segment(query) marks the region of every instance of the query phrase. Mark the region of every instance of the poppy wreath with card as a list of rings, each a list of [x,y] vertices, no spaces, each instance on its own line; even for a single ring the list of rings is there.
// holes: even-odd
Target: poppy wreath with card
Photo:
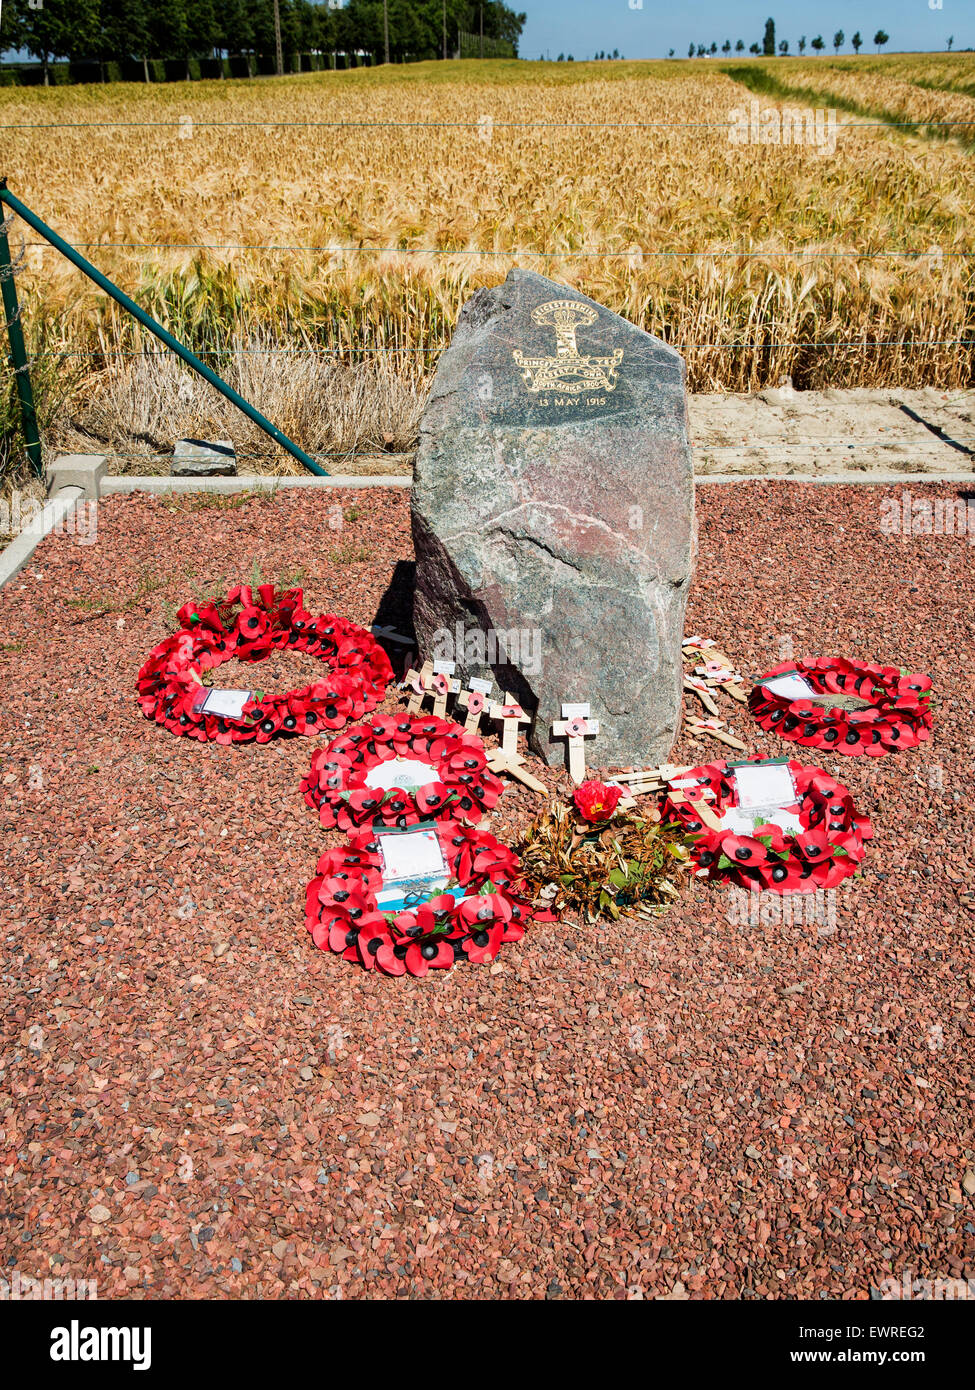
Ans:
[[[714,829],[702,820],[694,802],[704,801],[719,816],[737,804],[734,777],[723,760],[692,768],[680,775],[688,800],[665,798],[662,813],[665,820],[680,823],[692,844],[691,858],[711,879],[726,879],[746,888],[784,893],[803,893],[833,887],[858,869],[864,854],[864,843],[874,835],[869,817],[856,811],[850,791],[825,771],[790,760],[788,764],[796,790],[801,832],[791,836],[774,824],[757,825],[750,836]]]
[[[533,914],[520,879],[518,857],[488,833],[447,821],[433,823],[452,882],[445,890],[400,912],[381,912],[376,895],[383,886],[383,863],[374,829],[358,829],[348,837],[348,845],[327,851],[318,862],[317,873],[306,889],[306,926],[316,946],[342,955],[344,959],[387,974],[423,976],[430,970],[448,968],[456,962],[488,963],[494,960],[503,944],[521,939]]]
[[[380,701],[393,673],[387,656],[368,630],[333,614],[314,617],[304,609],[301,588],[277,592],[272,585],[261,585],[256,591],[246,585],[232,588],[223,601],[184,605],[177,614],[182,629],[155,647],[140,671],[137,684],[139,702],[144,714],[176,734],[218,743],[265,742],[277,734],[313,734],[323,729],[338,729],[370,712]],[[203,674],[234,658],[254,664],[285,648],[315,656],[330,668],[329,675],[301,689],[273,696],[254,691],[237,718],[205,712],[200,708]]]
[[[348,729],[312,756],[310,768],[300,785],[308,805],[318,810],[323,827],[345,830],[374,822],[401,829],[430,818],[475,823],[496,804],[503,791],[503,782],[486,768],[487,757],[482,740],[452,722],[433,716],[379,715],[354,728]],[[403,770],[403,786],[397,780],[397,759]],[[424,767],[430,772],[429,782],[416,781],[425,776]]]
[[[804,678],[818,694],[836,695],[837,705],[776,695],[759,683],[751,692],[748,705],[761,727],[805,746],[824,749],[848,756],[882,756],[898,749],[911,748],[929,738],[933,720],[930,705],[932,678],[896,667],[857,663],[841,658],[812,658],[803,663],[782,663],[767,673],[766,679],[793,672]]]

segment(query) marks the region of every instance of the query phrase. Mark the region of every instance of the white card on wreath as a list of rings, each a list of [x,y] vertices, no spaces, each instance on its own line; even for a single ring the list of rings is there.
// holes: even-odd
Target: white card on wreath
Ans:
[[[246,690],[209,688],[203,702],[195,706],[204,713],[220,717],[237,719],[242,717],[244,705],[252,698],[252,691]]]
[[[410,791],[441,781],[439,774],[432,765],[416,759],[406,759],[397,757],[385,761],[370,769],[365,778],[366,786],[384,790],[395,787]]]
[[[774,695],[790,700],[807,699],[817,693],[809,682],[797,672],[786,672],[773,677],[760,679],[759,684]]]
[[[738,807],[744,811],[754,808],[772,808],[794,806],[797,800],[797,794],[793,776],[787,763],[782,762],[745,763],[733,768]]]
[[[383,865],[383,877],[386,882],[439,877],[448,873],[437,831],[430,829],[409,831],[404,833],[379,833],[378,838]]]
[[[494,683],[492,679],[476,678],[472,677],[469,681],[469,688],[486,696],[490,695],[493,688]]]
[[[590,703],[568,703],[564,702],[561,704],[562,720],[571,720],[577,718],[590,719]]]
[[[433,663],[433,670],[434,674],[442,674],[449,677],[454,675],[456,668],[456,662],[445,660],[435,660]]]
[[[795,810],[785,807],[768,809],[759,815],[755,810],[744,811],[737,807],[732,807],[725,810],[721,817],[722,829],[739,835],[752,836],[758,825],[771,824],[776,825],[787,835],[798,835],[802,833],[803,828],[799,814]]]

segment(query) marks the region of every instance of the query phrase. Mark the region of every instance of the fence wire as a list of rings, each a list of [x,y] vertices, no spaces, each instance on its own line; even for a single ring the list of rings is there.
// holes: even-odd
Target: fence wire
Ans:
[[[509,257],[555,260],[579,258],[640,260],[649,257],[699,259],[737,258],[758,260],[787,258],[820,259],[868,259],[897,258],[941,260],[974,257],[975,251],[950,251],[933,245],[925,249],[885,250],[865,252],[847,251],[821,251],[803,248],[762,251],[745,251],[732,248],[709,248],[697,250],[656,249],[578,250],[542,251],[518,249],[500,249],[350,245],[291,245],[248,243],[120,243],[102,242],[72,242],[78,250],[236,251],[249,251],[283,253],[358,254],[389,254],[458,257]],[[24,242],[25,248],[50,251],[57,250],[49,242]]]
[[[393,130],[456,129],[484,130],[480,121],[422,122],[359,121],[351,122],[261,120],[257,121],[208,121],[191,118],[193,129],[389,129]],[[492,129],[589,130],[712,129],[728,131],[737,127],[734,122],[507,122],[491,119]],[[178,120],[171,122],[33,122],[0,124],[0,130],[183,129],[187,122]],[[895,121],[879,120],[837,122],[835,129],[962,128],[975,127],[975,120],[927,120]]]

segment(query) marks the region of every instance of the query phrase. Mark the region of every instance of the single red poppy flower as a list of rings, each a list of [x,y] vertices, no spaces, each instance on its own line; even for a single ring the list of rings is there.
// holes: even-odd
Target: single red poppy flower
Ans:
[[[573,793],[573,802],[581,817],[586,821],[592,823],[601,823],[610,819],[615,812],[622,795],[621,788],[607,785],[597,780],[588,780],[577,787]]]
[[[496,957],[502,944],[504,935],[504,926],[502,922],[494,920],[478,927],[462,940],[462,948],[470,961],[477,964],[492,962]]]
[[[428,939],[422,943],[410,942],[405,954],[405,963],[410,973],[417,977],[424,977],[430,969],[448,968],[454,964],[454,951],[443,937],[432,939]]]

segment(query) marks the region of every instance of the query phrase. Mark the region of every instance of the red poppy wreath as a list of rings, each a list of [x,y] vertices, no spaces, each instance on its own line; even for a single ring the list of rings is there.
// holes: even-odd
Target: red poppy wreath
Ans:
[[[791,698],[787,688],[777,693],[763,684],[756,685],[749,696],[749,707],[762,728],[805,746],[831,750],[847,756],[882,756],[897,749],[911,748],[929,738],[933,717],[929,706],[932,678],[895,667],[858,663],[841,658],[813,658],[801,663],[782,663],[767,673],[766,682],[794,676],[812,688],[816,697],[836,695],[836,703],[808,698]]]
[[[429,818],[475,822],[495,806],[503,790],[503,782],[486,768],[486,754],[482,741],[456,724],[434,716],[416,718],[403,714],[374,716],[369,722],[343,732],[324,749],[316,750],[301,787],[308,805],[318,810],[323,827],[347,830],[373,822],[403,828]]]
[[[379,835],[365,828],[350,834],[347,846],[326,851],[317,865],[317,875],[308,885],[306,893],[306,925],[317,947],[339,953],[346,959],[391,975],[423,976],[431,969],[448,968],[458,961],[493,962],[502,944],[520,939],[533,914],[518,876],[519,862],[515,854],[488,833],[442,820],[426,827],[436,833],[450,877],[444,890],[393,913],[382,911],[377,896],[384,893],[384,864]]]
[[[387,655],[367,630],[338,616],[325,615],[314,618],[304,608],[301,588],[275,592],[273,585],[262,585],[255,591],[247,585],[232,588],[223,601],[184,605],[177,615],[182,628],[152,650],[137,679],[138,699],[144,714],[179,735],[220,743],[266,741],[277,734],[313,734],[322,729],[336,729],[376,708],[393,673]],[[261,692],[214,692],[202,683],[203,673],[233,659],[257,663],[275,651],[285,649],[307,653],[324,661],[331,671],[324,679],[283,695],[266,696]],[[213,700],[214,695],[237,698],[229,707]]]
[[[698,783],[683,801],[664,800],[663,817],[681,824],[692,841],[691,858],[711,878],[728,879],[746,888],[784,893],[802,893],[833,887],[858,869],[864,853],[864,842],[874,835],[869,818],[855,810],[850,791],[823,770],[790,760],[788,766],[794,781],[801,830],[787,835],[778,824],[756,824],[751,835],[713,829],[702,822],[694,802],[703,798],[719,817],[737,804],[734,778],[723,760],[692,768],[681,776],[682,786]]]

